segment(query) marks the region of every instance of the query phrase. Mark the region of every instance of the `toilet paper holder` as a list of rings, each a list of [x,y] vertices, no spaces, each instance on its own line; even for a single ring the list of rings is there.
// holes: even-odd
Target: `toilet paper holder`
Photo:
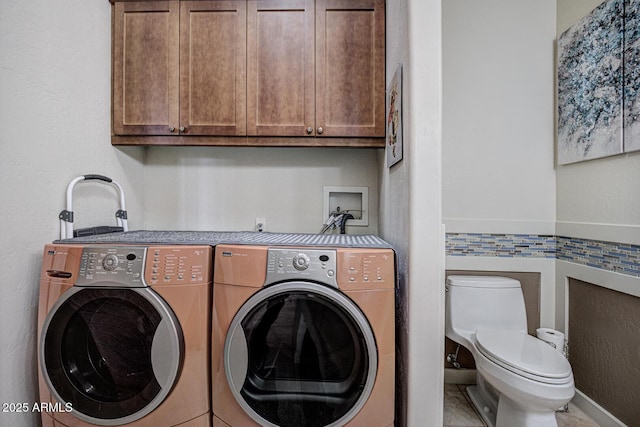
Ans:
[[[553,329],[547,328],[538,328],[536,331],[536,336],[543,341],[561,353],[565,358],[569,359],[569,346],[568,341],[563,333],[559,331]],[[567,404],[557,410],[557,412],[568,412],[569,406]]]
[[[565,335],[561,332],[553,329],[547,328],[538,328],[536,331],[536,335],[537,337],[551,346],[568,358],[568,342],[565,338]]]

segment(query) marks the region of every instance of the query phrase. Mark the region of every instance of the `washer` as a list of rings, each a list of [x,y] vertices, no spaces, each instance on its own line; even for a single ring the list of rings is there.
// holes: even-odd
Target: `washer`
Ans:
[[[219,245],[215,248],[212,335],[212,393],[213,425],[238,427],[255,426],[392,426],[394,421],[395,355],[395,264],[393,251],[388,249],[321,248]]]
[[[50,244],[45,246],[41,278],[38,324],[39,391],[43,426],[177,426],[202,427],[211,425],[209,376],[210,372],[211,246],[122,246]]]

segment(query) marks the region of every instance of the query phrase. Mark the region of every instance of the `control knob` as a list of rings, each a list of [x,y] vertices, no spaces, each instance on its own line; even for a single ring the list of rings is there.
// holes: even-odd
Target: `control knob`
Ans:
[[[108,254],[103,258],[102,263],[103,268],[107,271],[111,271],[115,270],[118,265],[119,259],[118,261],[118,257],[114,254]]]
[[[293,257],[293,264],[294,268],[300,271],[304,271],[305,270],[309,267],[310,263],[310,259],[307,255],[303,253],[299,253],[299,254]]]

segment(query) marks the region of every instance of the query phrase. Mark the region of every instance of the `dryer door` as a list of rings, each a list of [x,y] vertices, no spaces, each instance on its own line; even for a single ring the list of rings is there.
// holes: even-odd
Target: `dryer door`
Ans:
[[[272,285],[253,295],[240,309],[231,323],[225,344],[224,355],[225,370],[230,387],[240,406],[259,424],[275,426],[332,426],[343,425],[357,414],[367,401],[376,378],[377,366],[377,351],[371,327],[359,308],[348,298],[336,289],[319,284],[295,281]]]
[[[162,403],[171,390],[180,372],[183,355],[183,337],[177,319],[164,300],[149,288],[90,288],[72,287],[56,303],[45,320],[41,334],[39,355],[41,371],[54,397],[62,403],[70,403],[75,416],[90,423],[100,425],[120,425],[142,418]]]

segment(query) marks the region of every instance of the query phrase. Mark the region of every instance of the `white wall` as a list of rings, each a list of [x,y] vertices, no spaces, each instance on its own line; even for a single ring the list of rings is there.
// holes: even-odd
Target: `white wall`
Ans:
[[[72,178],[89,172],[111,176],[125,187],[130,228],[247,230],[253,228],[255,216],[267,217],[267,231],[318,232],[322,224],[322,185],[369,186],[370,227],[350,227],[350,233],[377,233],[379,175],[377,150],[246,148],[115,148],[110,145],[110,79],[111,7],[108,1],[92,2],[70,0],[61,4],[45,2],[3,2],[0,17],[0,142],[0,217],[3,221],[0,255],[4,270],[0,284],[3,290],[0,306],[0,402],[26,402],[31,404],[37,401],[37,313],[39,276],[43,245],[59,237],[58,213],[64,208],[66,186]],[[117,204],[113,188],[84,182],[76,187],[74,206],[77,227],[112,224]],[[29,426],[38,424],[38,414],[0,413],[0,425]]]
[[[640,245],[640,152],[621,155],[572,164],[557,166],[557,216],[556,233],[562,236],[635,244]],[[640,278],[558,260],[556,268],[556,328],[561,329],[565,328],[568,315],[566,308],[568,303],[568,280],[573,278],[612,290],[640,297]],[[558,37],[567,29],[599,5],[603,0],[557,0],[557,33]],[[623,425],[620,421],[579,390],[573,402],[601,425]],[[571,330],[567,336],[571,343]]]
[[[393,244],[399,255],[399,306],[398,343],[401,361],[398,369],[400,409],[396,422],[400,425],[417,426],[441,426],[443,417],[443,370],[442,358],[444,342],[443,237],[441,230],[441,145],[442,113],[441,0],[400,0],[387,3],[387,81],[389,81],[398,63],[403,63],[403,128],[404,150],[402,161],[388,170],[383,154],[380,158],[381,178],[380,235]]]
[[[640,159],[640,152],[626,154],[567,165],[558,165],[557,170],[557,233],[564,236],[578,237],[617,242],[640,244]],[[557,32],[558,36],[600,4],[603,0],[558,0]]]
[[[448,232],[471,232],[548,234],[640,244],[640,152],[563,166],[555,166],[555,45],[557,36],[597,6],[602,0],[548,0],[535,2],[500,0],[473,2],[447,0],[443,5],[444,120],[443,135],[443,216]],[[505,259],[478,257],[447,257],[446,266],[452,269],[541,272],[542,277],[541,324],[562,330],[566,328],[566,302],[568,277],[638,296],[638,278],[562,261],[535,259]],[[616,425],[614,419],[578,391],[577,401],[582,409],[603,425]]]
[[[268,230],[314,232],[319,229],[321,185],[369,186],[371,224],[367,232],[379,232],[398,247],[401,258],[401,271],[409,300],[409,398],[406,418],[408,425],[442,425],[442,367],[443,317],[440,171],[441,120],[441,0],[405,0],[389,2],[391,40],[388,72],[396,62],[405,62],[405,160],[391,171],[383,167],[375,150],[258,149],[234,150],[226,148],[114,148],[110,146],[110,3],[72,0],[56,4],[40,0],[32,2],[3,2],[0,17],[0,168],[0,217],[4,222],[0,255],[4,269],[0,284],[3,290],[0,306],[0,402],[37,402],[36,337],[38,282],[43,245],[59,237],[58,212],[64,208],[64,191],[71,178],[86,173],[99,173],[111,176],[125,186],[131,229],[154,228],[205,229],[249,229],[258,214],[267,218]],[[79,226],[111,223],[115,203],[113,190],[87,183],[75,193],[75,208]],[[38,414],[0,413],[0,425],[37,426]],[[380,226],[376,217],[379,193],[383,195]]]
[[[409,284],[409,356],[408,427],[429,426],[438,427],[442,425],[443,377],[442,356],[444,352],[444,237],[442,225],[442,99],[442,7],[445,1],[437,0],[409,0],[409,47],[408,86],[411,94],[408,101],[408,147],[410,167],[409,224],[410,235],[408,280]]]
[[[0,256],[2,264],[0,317],[0,403],[25,402],[31,405],[37,401],[36,334],[39,275],[43,245],[59,237],[58,212],[64,208],[64,191],[71,178],[86,173],[99,173],[111,176],[125,186],[132,227],[142,227],[142,149],[117,150],[110,146],[110,4],[106,1],[69,0],[64,2],[33,1],[29,2],[2,1],[0,17],[0,155],[0,217],[2,221]],[[75,206],[79,225],[109,224],[115,224],[113,216],[117,206],[112,189],[86,184],[84,188],[78,187]],[[0,426],[37,426],[39,414],[0,413]]]
[[[528,1],[524,0],[486,0],[480,1],[448,0],[443,3],[443,216],[448,232],[475,232],[553,234],[555,218],[554,123],[554,74],[555,0]]]
[[[388,169],[384,150],[379,153],[380,185],[380,235],[394,246],[397,255],[398,279],[397,305],[396,340],[398,350],[397,354],[396,389],[397,408],[396,421],[399,426],[406,425],[408,382],[411,377],[408,368],[409,347],[408,302],[409,298],[408,279],[410,230],[409,219],[410,170],[409,161],[411,150],[407,140],[409,134],[408,105],[411,95],[408,72],[409,50],[409,30],[408,26],[409,8],[409,0],[402,0],[386,3],[386,82],[390,81],[397,66],[402,63],[404,80],[402,87],[403,109],[403,130],[404,146],[403,159]]]
[[[443,5],[443,213],[446,231],[453,233],[555,234],[556,201],[554,144],[555,78],[555,0],[532,1],[520,0],[485,0],[478,2],[447,0]],[[549,259],[474,257],[451,257],[446,260],[446,269],[538,272],[541,276],[541,326],[555,327],[555,260]]]
[[[369,226],[346,226],[349,234],[378,234],[378,177],[377,150],[373,149],[210,147],[153,147],[148,150],[145,163],[145,227],[151,229],[241,231],[254,230],[256,217],[266,218],[266,231],[319,233],[328,215],[323,217],[323,186],[356,186],[369,188]]]

